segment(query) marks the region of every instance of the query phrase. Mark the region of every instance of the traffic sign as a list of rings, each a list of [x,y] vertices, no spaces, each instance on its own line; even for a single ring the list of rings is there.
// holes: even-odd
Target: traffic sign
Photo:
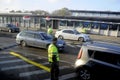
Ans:
[[[30,16],[23,16],[23,20],[30,20]]]
[[[50,19],[50,17],[48,16],[45,18],[48,22]]]

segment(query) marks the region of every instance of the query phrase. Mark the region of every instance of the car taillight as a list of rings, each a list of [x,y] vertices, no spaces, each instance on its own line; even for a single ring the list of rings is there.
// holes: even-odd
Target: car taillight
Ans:
[[[77,59],[80,59],[82,55],[83,51],[82,49],[81,49],[77,57]]]

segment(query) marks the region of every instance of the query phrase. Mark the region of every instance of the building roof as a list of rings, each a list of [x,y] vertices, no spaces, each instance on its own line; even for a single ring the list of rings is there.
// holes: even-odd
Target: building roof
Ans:
[[[110,14],[120,14],[120,11],[98,11],[86,10],[68,10],[71,12],[78,12],[91,13],[97,13]]]

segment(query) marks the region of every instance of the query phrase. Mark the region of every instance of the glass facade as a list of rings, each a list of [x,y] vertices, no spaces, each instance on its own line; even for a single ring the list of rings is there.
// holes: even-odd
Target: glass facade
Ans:
[[[111,23],[96,21],[78,20],[67,19],[63,20],[62,19],[60,20],[59,18],[58,22],[59,20],[59,24],[57,23],[59,26],[68,27],[74,28],[79,27],[84,28],[95,29],[106,30],[115,31],[119,30],[120,32],[120,24]],[[48,26],[45,24],[51,24],[53,21],[52,20],[48,21],[43,18],[39,16],[30,16],[30,20],[26,21],[27,20],[23,20],[23,16],[22,15],[18,15],[14,16],[15,15],[5,15],[7,16],[3,15],[0,15],[0,26],[4,26],[2,25],[9,23],[15,24],[18,23],[20,27],[34,27],[39,26],[44,27]],[[79,13],[79,15],[92,15],[90,16],[95,15],[99,15],[94,13],[84,13],[86,14],[82,13]],[[102,15],[107,16],[108,14],[99,14],[100,15],[102,16],[104,16]],[[73,13],[76,14],[78,15],[78,13]],[[108,15],[111,15],[113,14],[111,14]],[[114,15],[113,13],[114,17],[115,15],[115,14]],[[117,15],[119,16],[118,13]],[[54,18],[53,20],[55,20]]]

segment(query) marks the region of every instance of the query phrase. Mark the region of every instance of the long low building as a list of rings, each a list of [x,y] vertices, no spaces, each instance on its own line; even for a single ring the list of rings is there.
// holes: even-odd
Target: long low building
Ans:
[[[44,28],[46,29],[49,25],[53,27],[53,29],[57,29],[70,28],[75,28],[79,31],[82,32],[83,28],[84,30],[85,28],[87,33],[96,34],[102,35],[113,36],[119,37],[120,35],[120,12],[101,11],[90,11],[78,10],[80,11],[76,10],[70,10],[72,15],[70,16],[60,16],[44,15],[34,15],[30,13],[0,13],[0,26],[4,26],[2,25],[9,23],[13,24],[17,24],[19,27],[23,27],[27,29],[30,28],[39,29]]]

